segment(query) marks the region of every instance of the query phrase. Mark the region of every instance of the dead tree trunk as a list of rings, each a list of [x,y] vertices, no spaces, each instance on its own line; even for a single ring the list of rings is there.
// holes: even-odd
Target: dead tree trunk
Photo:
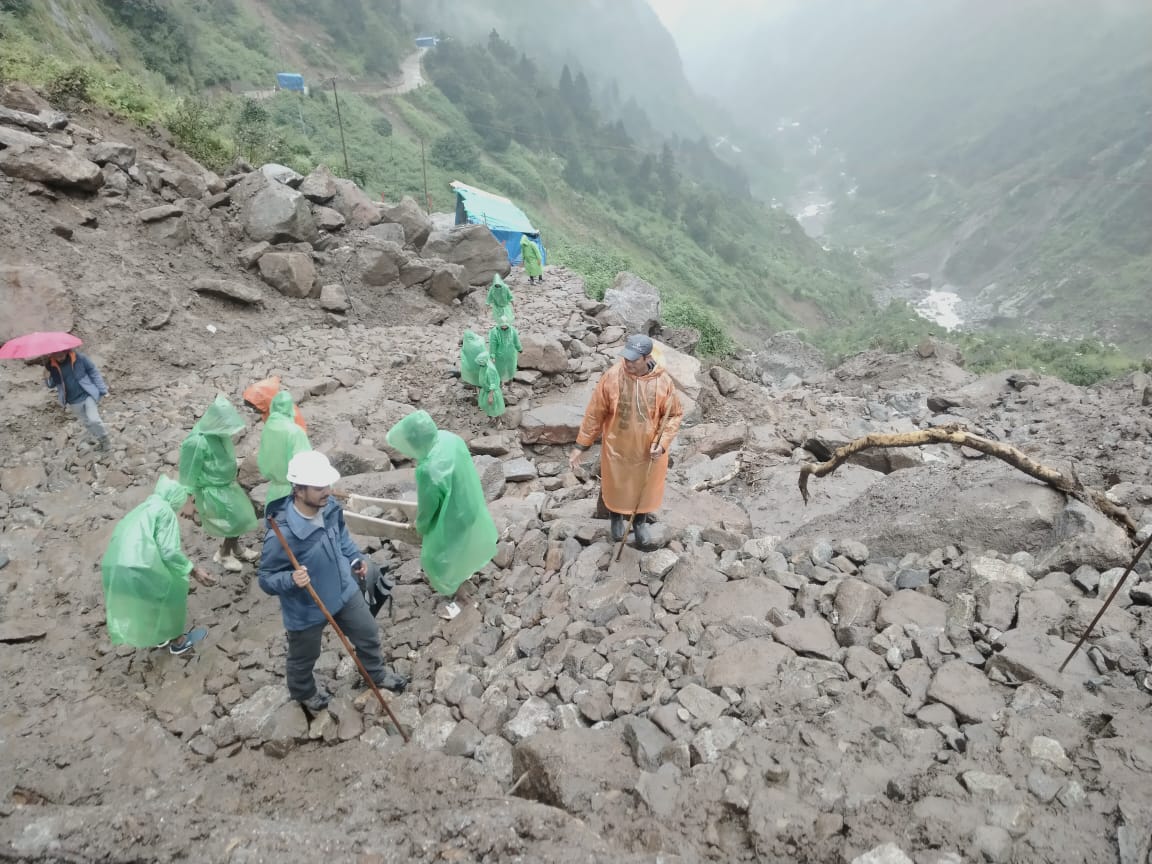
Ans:
[[[1016,448],[975,435],[956,423],[908,433],[876,433],[859,438],[837,449],[830,460],[820,463],[802,465],[798,485],[806,505],[809,497],[807,487],[809,476],[823,477],[833,472],[855,454],[864,450],[879,447],[910,447],[928,444],[948,444],[967,447],[997,458],[1064,494],[1092,507],[1116,523],[1134,538],[1138,529],[1124,508],[1117,506],[1098,490],[1083,486],[1074,473],[1070,476],[1037,462]]]

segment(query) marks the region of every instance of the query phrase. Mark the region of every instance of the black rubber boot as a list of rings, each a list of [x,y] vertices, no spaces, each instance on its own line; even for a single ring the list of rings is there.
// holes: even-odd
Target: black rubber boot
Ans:
[[[610,520],[610,527],[611,537],[613,542],[618,542],[624,537],[627,526],[626,521],[621,514],[611,513]]]

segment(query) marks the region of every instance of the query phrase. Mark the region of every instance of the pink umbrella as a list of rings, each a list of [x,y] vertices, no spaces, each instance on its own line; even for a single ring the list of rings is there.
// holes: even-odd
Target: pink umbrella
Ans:
[[[0,346],[0,359],[25,359],[34,358],[72,349],[81,345],[82,341],[78,338],[68,333],[60,332],[35,332],[12,339]]]

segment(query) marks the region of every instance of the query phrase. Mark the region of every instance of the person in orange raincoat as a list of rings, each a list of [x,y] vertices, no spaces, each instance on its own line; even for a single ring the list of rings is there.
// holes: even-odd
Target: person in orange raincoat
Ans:
[[[248,387],[242,394],[243,401],[261,414],[262,420],[267,421],[270,413],[272,400],[281,390],[281,380],[279,376],[272,377],[258,381]],[[306,423],[298,405],[294,409],[294,417],[296,425],[306,432],[307,430]]]
[[[653,357],[654,342],[645,335],[632,335],[626,341],[621,360],[602,375],[589,402],[569,463],[573,471],[578,467],[585,451],[601,437],[601,475],[603,500],[611,515],[611,535],[614,542],[622,540],[626,531],[626,516],[637,513],[633,528],[636,545],[644,549],[652,544],[647,521],[639,516],[655,512],[662,503],[668,464],[668,450],[681,425],[683,410],[672,379]]]

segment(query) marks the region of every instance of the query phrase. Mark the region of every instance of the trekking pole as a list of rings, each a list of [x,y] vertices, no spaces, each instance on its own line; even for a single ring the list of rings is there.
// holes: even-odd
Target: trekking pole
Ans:
[[[1151,533],[1138,550],[1099,611],[1085,630],[1079,640],[1060,666],[1057,672],[1063,672],[1065,668],[1073,658],[1088,638],[1093,629],[1105,613],[1123,586],[1126,580],[1142,556],[1152,543],[1152,535]]]
[[[619,561],[628,536],[632,529],[639,508],[642,504],[655,460],[651,458],[651,447],[659,442],[667,417],[666,415],[660,423],[648,450],[648,467],[635,505],[630,516],[626,529],[618,545],[614,560]]]
[[[361,662],[347,638],[334,619],[312,586],[308,584],[306,588],[314,601],[321,611],[340,639],[347,653],[354,661],[364,680],[374,693],[387,714],[396,727],[405,743],[409,743],[409,738],[377,686]],[[282,546],[294,568],[298,570],[302,568],[283,535],[274,517],[268,517],[268,522]]]

